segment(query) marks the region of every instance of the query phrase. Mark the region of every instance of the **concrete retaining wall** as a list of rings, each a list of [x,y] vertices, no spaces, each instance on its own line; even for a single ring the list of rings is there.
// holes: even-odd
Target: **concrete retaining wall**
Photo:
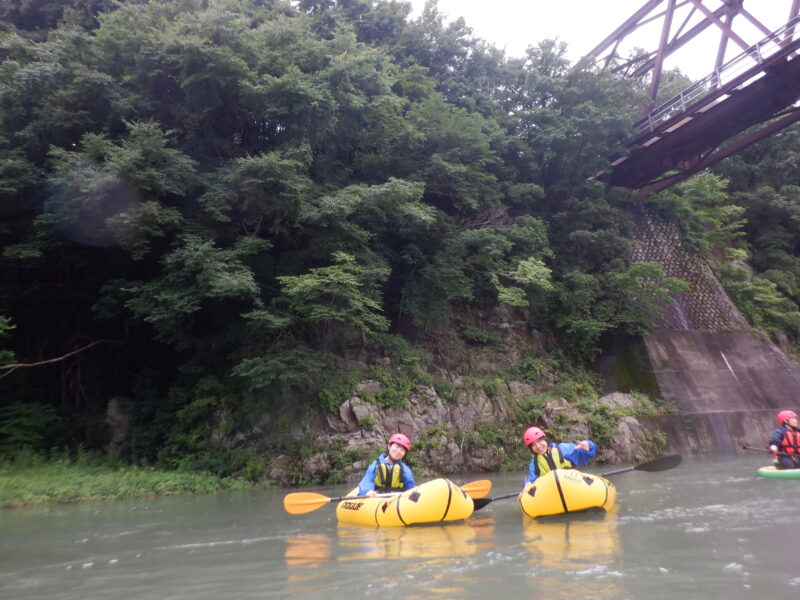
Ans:
[[[643,338],[647,356],[640,358],[639,363],[649,364],[662,397],[676,405],[680,414],[659,419],[659,426],[665,430],[675,451],[694,452],[717,451],[742,452],[742,444],[764,447],[772,429],[777,426],[775,415],[778,410],[786,408],[800,409],[800,369],[769,339],[751,329],[703,260],[684,249],[677,227],[659,219],[639,206],[633,209],[636,244],[634,260],[657,263],[669,275],[689,281],[693,289],[680,295],[657,322],[658,328]]]

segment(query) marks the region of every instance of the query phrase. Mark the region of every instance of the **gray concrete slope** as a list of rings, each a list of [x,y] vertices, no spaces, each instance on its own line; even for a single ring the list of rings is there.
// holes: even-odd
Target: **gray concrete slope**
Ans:
[[[677,406],[681,414],[660,420],[661,427],[666,429],[673,447],[685,446],[689,451],[740,451],[743,444],[765,447],[770,431],[777,426],[774,416],[778,410],[786,408],[800,409],[800,370],[779,348],[763,335],[752,331],[707,332],[695,330],[679,330],[659,329],[644,337],[650,363],[663,397]]]

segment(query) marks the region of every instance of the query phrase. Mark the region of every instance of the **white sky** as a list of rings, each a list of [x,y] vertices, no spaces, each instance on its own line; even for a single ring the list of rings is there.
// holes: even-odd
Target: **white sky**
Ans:
[[[505,50],[508,56],[521,57],[527,46],[549,38],[556,38],[567,43],[569,57],[573,62],[594,48],[643,5],[647,0],[438,0],[438,6],[447,23],[463,16],[476,35]],[[719,39],[718,33],[707,31],[664,62],[667,68],[678,67],[693,79],[699,79],[713,70]],[[745,0],[744,7],[772,31],[787,21],[792,0]],[[645,31],[643,27],[640,36],[627,44],[654,50],[658,47],[659,30]],[[734,21],[734,29],[750,45],[762,39],[763,35],[753,28],[736,29],[747,22],[740,14]],[[412,18],[420,16],[426,0],[410,0],[414,10]],[[706,6],[713,10],[721,5],[721,0],[706,0]],[[730,59],[741,51],[738,47],[730,48],[725,59]]]

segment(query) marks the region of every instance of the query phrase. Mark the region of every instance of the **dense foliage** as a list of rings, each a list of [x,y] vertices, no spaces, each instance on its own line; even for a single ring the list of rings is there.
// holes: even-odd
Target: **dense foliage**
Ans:
[[[716,170],[729,181],[729,203],[742,208],[744,238],[727,249],[729,260],[717,269],[717,274],[739,307],[752,323],[768,333],[792,351],[800,340],[800,174],[796,168],[800,146],[800,128],[792,126],[751,147],[727,160]]]
[[[632,120],[634,87],[587,64],[569,65],[563,45],[547,41],[532,45],[523,58],[511,58],[474,36],[462,20],[447,25],[433,3],[414,21],[408,3],[392,0],[129,0],[72,0],[34,3],[0,2],[2,58],[0,69],[0,360],[13,368],[0,371],[0,423],[6,447],[105,447],[110,440],[103,421],[110,398],[122,399],[131,418],[129,436],[119,451],[128,460],[199,467],[218,473],[245,472],[254,459],[221,442],[268,411],[292,402],[334,405],[330,391],[350,380],[336,360],[355,347],[375,346],[404,355],[466,311],[513,306],[575,361],[591,360],[606,333],[645,331],[667,292],[681,287],[652,265],[630,265],[625,192],[587,181],[616,150]],[[800,301],[800,267],[796,258],[795,172],[787,155],[771,166],[783,187],[753,188],[743,165],[730,175],[749,216],[760,214],[747,233],[757,239],[753,262],[765,271],[757,284],[791,303]],[[732,220],[712,211],[698,217],[697,244],[710,223]],[[771,317],[773,308],[752,300],[772,326],[800,325]],[[698,216],[674,211],[687,224]]]

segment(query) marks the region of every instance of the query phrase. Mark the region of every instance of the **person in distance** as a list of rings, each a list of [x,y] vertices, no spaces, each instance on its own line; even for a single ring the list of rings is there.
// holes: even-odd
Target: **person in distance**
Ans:
[[[779,469],[800,468],[800,427],[797,414],[789,410],[782,410],[777,415],[777,420],[780,426],[773,431],[769,440],[769,448],[774,457],[775,467]]]

